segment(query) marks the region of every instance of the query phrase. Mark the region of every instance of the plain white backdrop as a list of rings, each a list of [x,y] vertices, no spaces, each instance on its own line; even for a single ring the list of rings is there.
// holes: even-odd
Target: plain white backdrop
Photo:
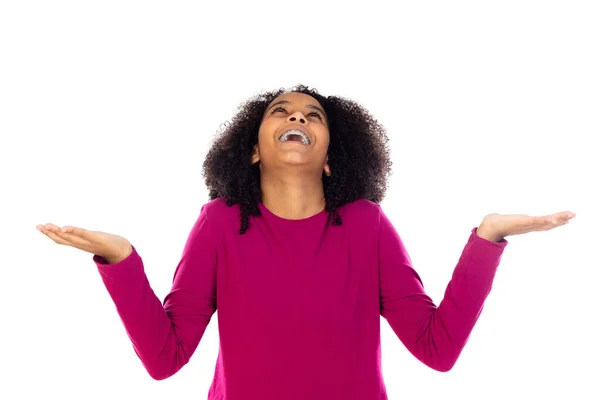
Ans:
[[[570,209],[579,215],[571,223],[554,231],[511,237],[486,306],[454,370],[444,374],[430,370],[411,357],[382,318],[383,376],[392,399],[600,399],[598,284],[598,174],[600,170],[597,141],[600,131],[600,14],[594,1],[413,2],[259,1],[248,2],[66,1],[5,1],[0,6],[0,175],[1,179],[0,282],[3,309],[0,325],[0,399],[205,399],[213,375],[218,345],[217,312],[190,363],[174,376],[158,383],[149,377],[137,358],[89,253],[57,245],[34,228],[37,224],[50,222],[119,234],[131,240],[142,256],[149,281],[161,301],[168,292],[185,240],[207,195],[201,175],[202,161],[219,126],[233,116],[238,105],[257,92],[303,83],[317,88],[322,94],[344,96],[362,103],[387,127],[395,169],[383,207],[401,235],[430,295],[438,304],[471,230],[489,212],[541,215]]]

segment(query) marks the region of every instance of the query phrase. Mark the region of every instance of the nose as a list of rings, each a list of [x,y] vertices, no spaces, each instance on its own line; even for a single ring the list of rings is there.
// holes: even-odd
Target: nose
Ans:
[[[297,121],[301,123],[302,124],[306,124],[306,119],[302,113],[303,112],[297,111],[288,117],[288,121],[291,122],[295,122]]]

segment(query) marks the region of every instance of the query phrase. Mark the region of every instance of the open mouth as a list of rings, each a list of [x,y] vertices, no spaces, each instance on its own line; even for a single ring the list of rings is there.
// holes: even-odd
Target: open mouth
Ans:
[[[282,142],[297,142],[302,143],[305,145],[309,145],[312,143],[311,142],[307,135],[303,132],[296,130],[288,130],[280,136],[279,140]]]

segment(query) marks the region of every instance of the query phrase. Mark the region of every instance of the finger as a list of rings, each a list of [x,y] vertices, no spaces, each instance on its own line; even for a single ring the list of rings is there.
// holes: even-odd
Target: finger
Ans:
[[[39,231],[47,235],[50,233],[52,233],[56,232],[57,228],[56,225],[48,223],[49,224],[41,225],[37,225],[36,228]]]
[[[45,229],[46,229],[52,232],[56,232],[59,228],[60,229],[57,225],[50,223],[48,223],[44,225]]]
[[[53,232],[55,235],[68,242],[73,246],[80,248],[84,248],[89,247],[90,243],[89,241],[78,236],[73,234],[64,232],[63,229],[60,229],[55,232]]]
[[[550,222],[555,225],[559,225],[563,224],[567,222],[571,219],[575,217],[575,214],[571,212],[560,212],[562,213],[557,213],[550,216],[549,217]]]
[[[548,215],[545,217],[560,218],[560,219],[565,218],[570,219],[575,217],[576,216],[575,213],[568,211],[562,211],[564,212],[560,212]]]
[[[539,230],[549,230],[566,224],[575,216],[574,213],[568,212],[562,212],[540,218],[539,225]]]
[[[71,226],[66,226],[61,229],[62,232],[75,236],[79,237],[88,241],[92,241],[92,232],[84,229],[82,228]]]
[[[51,239],[58,244],[70,246],[72,245],[66,240],[62,238],[55,233],[49,230],[45,229],[42,232]]]
[[[38,225],[38,230],[45,234],[57,243],[71,246],[76,247],[80,247],[89,245],[89,242],[84,239],[79,238],[69,233],[63,232],[64,228],[61,228],[52,223],[48,223],[44,225]]]
[[[552,214],[542,216],[534,217],[533,218],[536,222],[537,223],[549,223],[553,221],[559,222],[560,221],[567,220],[571,219],[575,217],[575,214],[569,211],[563,211],[565,212],[560,212]]]
[[[573,218],[575,218],[576,214],[572,212],[568,211],[564,211],[566,212],[562,212],[555,214],[555,216],[557,219],[567,221]]]

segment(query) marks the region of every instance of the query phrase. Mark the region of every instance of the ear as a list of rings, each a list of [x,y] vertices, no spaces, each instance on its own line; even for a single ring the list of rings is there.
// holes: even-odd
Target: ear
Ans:
[[[254,147],[253,152],[251,156],[250,164],[253,165],[259,162],[260,161],[260,157],[258,148],[258,144],[257,143]]]
[[[331,171],[330,167],[328,163],[328,157],[327,155],[325,162],[323,170],[326,175],[326,176],[330,177],[331,175]]]

